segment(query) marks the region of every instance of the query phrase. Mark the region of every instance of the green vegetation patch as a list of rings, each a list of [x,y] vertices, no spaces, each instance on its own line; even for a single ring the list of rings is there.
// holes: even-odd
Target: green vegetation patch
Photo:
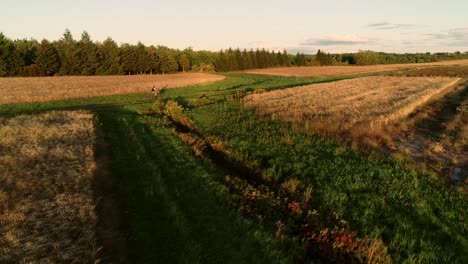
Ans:
[[[298,178],[303,184],[313,186],[314,198],[322,212],[337,213],[350,223],[351,229],[357,231],[359,236],[370,237],[381,237],[389,249],[389,253],[396,262],[416,261],[464,263],[468,255],[468,236],[466,197],[453,192],[435,175],[415,172],[406,166],[404,160],[397,156],[393,158],[381,158],[368,156],[356,150],[323,139],[318,136],[296,132],[291,126],[269,120],[261,120],[253,113],[243,109],[234,101],[220,104],[205,106],[191,110],[190,115],[206,137],[223,142],[233,159],[241,161],[253,170],[263,181],[278,184],[288,179]]]

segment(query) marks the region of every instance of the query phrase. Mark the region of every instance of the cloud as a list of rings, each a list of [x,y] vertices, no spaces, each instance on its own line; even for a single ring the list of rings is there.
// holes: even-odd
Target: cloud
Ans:
[[[379,23],[369,24],[366,26],[371,27],[380,27],[392,25],[388,22],[381,22]]]
[[[366,44],[370,43],[368,39],[357,36],[357,35],[352,34],[350,35],[336,35],[328,36],[320,38],[311,38],[304,41],[301,45],[312,45],[325,46],[346,45],[353,45]]]
[[[450,29],[444,32],[435,33],[431,33],[425,34],[428,38],[428,40],[435,40],[440,42],[444,44],[444,45],[455,46],[468,46],[468,27],[464,28],[456,28]]]
[[[401,29],[405,29],[417,27],[419,25],[413,24],[399,24],[387,22],[381,22],[377,23],[369,24],[366,26],[377,30],[382,30]]]
[[[428,36],[432,39],[439,39],[458,40],[464,40],[468,39],[468,28],[453,28],[455,29],[451,29],[446,32],[442,33],[433,33],[425,34]]]

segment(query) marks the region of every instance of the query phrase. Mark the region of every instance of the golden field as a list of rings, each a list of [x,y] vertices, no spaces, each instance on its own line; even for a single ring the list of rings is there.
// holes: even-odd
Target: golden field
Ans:
[[[430,63],[394,64],[386,64],[363,66],[326,66],[296,67],[287,67],[263,69],[246,70],[245,73],[280,76],[309,77],[326,77],[348,75],[367,73],[389,71],[403,69],[413,69],[434,66],[461,65],[468,65],[468,60],[456,60],[452,61],[447,61]]]
[[[146,93],[150,94],[151,88],[154,85],[159,88],[165,86],[172,88],[217,81],[224,79],[224,76],[202,73],[181,73],[179,74],[148,75],[112,76],[73,76],[51,77],[24,77],[0,78],[0,104],[27,102],[40,102],[76,98],[82,98],[122,94],[139,93]]]
[[[300,124],[308,129],[316,130],[327,133],[348,132],[360,128],[368,129],[374,127],[385,126],[391,122],[407,116],[418,106],[424,103],[437,94],[444,93],[451,90],[461,79],[448,77],[388,77],[376,76],[359,78],[327,83],[309,85],[264,93],[250,95],[244,98],[243,105],[248,108],[253,109],[261,115],[269,115],[280,120]]]
[[[95,233],[96,217],[92,186],[95,167],[94,156],[94,130],[91,113],[83,111],[74,112],[51,112],[33,116],[23,115],[8,119],[0,117],[0,263],[70,263],[74,262],[93,263],[97,260],[98,246]]]

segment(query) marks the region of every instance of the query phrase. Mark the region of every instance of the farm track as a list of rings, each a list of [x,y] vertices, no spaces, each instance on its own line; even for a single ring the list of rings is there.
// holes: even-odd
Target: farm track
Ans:
[[[435,100],[421,107],[410,116],[407,122],[414,123],[409,131],[402,132],[393,139],[395,144],[392,148],[403,152],[408,155],[417,162],[424,162],[447,182],[452,182],[451,175],[453,168],[457,167],[461,168],[464,173],[466,179],[468,168],[468,150],[466,145],[456,145],[451,141],[456,141],[457,131],[452,131],[463,129],[463,124],[459,124],[454,128],[449,128],[449,124],[462,115],[458,110],[462,104],[468,102],[468,81],[466,78],[458,89],[447,94],[443,97]],[[440,146],[440,150],[434,151],[434,146]],[[463,189],[462,191],[466,191],[466,185]]]
[[[430,114],[427,118],[420,120],[416,122],[417,131],[423,134],[436,139],[440,139],[441,133],[443,133],[445,129],[444,124],[454,119],[458,113],[457,109],[462,105],[464,101],[468,100],[468,80],[465,80],[463,85],[465,87],[459,91],[452,92],[440,100],[436,102],[437,106],[431,109],[431,105],[425,107]]]

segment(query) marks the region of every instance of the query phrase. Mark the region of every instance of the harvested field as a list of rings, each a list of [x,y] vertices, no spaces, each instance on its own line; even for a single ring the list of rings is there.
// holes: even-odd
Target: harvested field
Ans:
[[[93,174],[95,167],[93,146],[95,139],[91,112],[77,111],[75,112],[50,112],[34,116],[24,115],[9,119],[0,119],[0,211],[0,263],[95,263],[99,248],[96,241],[95,227],[97,222],[92,188]]]
[[[251,109],[255,109],[260,115],[270,115],[281,120],[298,124],[305,127],[322,132],[331,133],[366,131],[370,128],[378,128],[391,122],[405,117],[412,112],[415,108],[428,100],[433,96],[450,90],[461,78],[437,77],[365,77],[356,79],[344,80],[330,83],[316,84],[259,94],[253,94],[244,98],[244,106]]]
[[[331,66],[293,67],[285,67],[279,68],[259,69],[243,71],[246,73],[255,74],[281,76],[310,77],[325,77],[357,74],[389,71],[402,69],[421,68],[433,66],[454,65],[468,65],[468,60],[457,60],[455,61],[447,61],[430,63],[408,64],[387,64],[363,66]]]
[[[427,76],[444,76],[457,77],[468,78],[468,65],[463,65],[465,66],[444,66],[432,67],[420,69],[409,70],[399,74],[399,75],[406,76],[416,77]]]
[[[53,77],[28,77],[0,78],[0,104],[27,102],[41,102],[75,98],[85,98],[99,96],[136,93],[150,93],[151,87],[154,85],[158,87],[167,86],[167,88],[174,88],[222,80],[224,76],[202,73],[184,73],[180,74],[150,75],[114,76],[75,76]]]

